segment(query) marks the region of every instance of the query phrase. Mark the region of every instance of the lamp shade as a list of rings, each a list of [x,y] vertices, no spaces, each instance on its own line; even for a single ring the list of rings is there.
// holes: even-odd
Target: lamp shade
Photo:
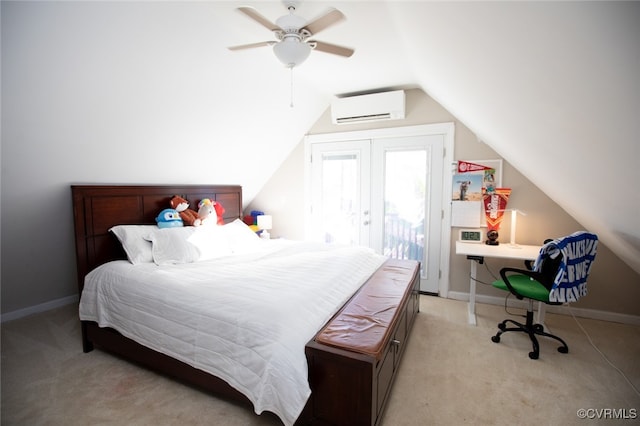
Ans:
[[[273,46],[274,55],[287,67],[292,68],[301,64],[308,58],[311,48],[308,44],[300,41],[299,37],[295,36],[285,36],[283,40]]]
[[[264,230],[268,230],[272,229],[272,216],[270,215],[260,215],[258,216],[257,217],[257,225],[259,229]]]

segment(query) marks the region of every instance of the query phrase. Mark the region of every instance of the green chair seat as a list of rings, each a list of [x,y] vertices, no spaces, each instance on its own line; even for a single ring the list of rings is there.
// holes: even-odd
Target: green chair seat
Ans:
[[[524,297],[544,302],[549,302],[549,291],[539,282],[525,275],[516,275],[518,274],[508,276],[509,282],[516,291],[518,293]],[[492,283],[492,285],[497,288],[505,291],[509,291],[509,289],[503,280],[498,280]]]

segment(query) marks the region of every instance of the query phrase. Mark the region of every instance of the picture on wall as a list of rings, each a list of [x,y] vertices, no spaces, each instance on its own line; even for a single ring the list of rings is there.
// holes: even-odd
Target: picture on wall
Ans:
[[[481,201],[483,193],[483,177],[481,174],[473,173],[455,173],[453,178],[452,201]]]

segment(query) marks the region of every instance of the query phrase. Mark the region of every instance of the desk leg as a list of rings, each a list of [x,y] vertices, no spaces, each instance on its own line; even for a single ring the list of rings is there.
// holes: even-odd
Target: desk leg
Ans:
[[[468,314],[468,320],[470,325],[476,325],[475,303],[476,291],[477,264],[476,260],[471,260],[471,268],[470,289],[469,293]]]
[[[537,318],[536,322],[544,326],[546,304],[543,302],[539,302],[538,307]]]

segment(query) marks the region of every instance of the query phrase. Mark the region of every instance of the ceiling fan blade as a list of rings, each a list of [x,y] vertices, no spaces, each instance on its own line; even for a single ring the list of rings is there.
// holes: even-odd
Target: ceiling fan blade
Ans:
[[[228,47],[228,49],[234,51],[254,48],[266,46],[270,46],[276,44],[276,42],[274,41],[263,41],[265,42],[261,42],[248,44],[233,46]]]
[[[308,43],[316,50],[324,52],[341,56],[348,57],[352,56],[354,52],[354,49],[349,48],[337,45],[324,42],[316,41],[309,41]]]
[[[336,9],[331,9],[330,11],[316,19],[308,23],[304,28],[306,29],[313,35],[339,22],[345,18],[343,13]]]
[[[243,13],[263,26],[271,31],[279,31],[281,27],[279,27],[263,16],[252,7],[243,6],[238,8],[237,10]]]

